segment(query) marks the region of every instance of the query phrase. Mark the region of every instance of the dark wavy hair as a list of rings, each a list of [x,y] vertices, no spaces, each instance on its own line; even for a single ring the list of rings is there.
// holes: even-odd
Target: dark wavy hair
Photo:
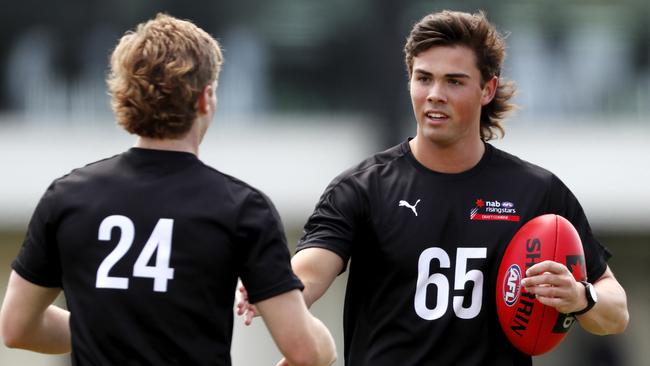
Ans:
[[[462,45],[470,48],[476,54],[477,66],[482,76],[481,85],[494,76],[498,77],[498,85],[494,99],[488,104],[482,107],[480,119],[481,132],[481,139],[488,140],[504,135],[504,130],[501,124],[506,115],[516,107],[509,100],[514,96],[516,89],[514,82],[505,80],[501,76],[501,69],[506,55],[504,38],[488,20],[483,12],[472,14],[447,10],[429,14],[416,23],[411,31],[404,48],[405,59],[409,80],[412,73],[413,59],[420,53],[432,47]]]
[[[135,31],[128,31],[120,40],[112,54],[110,62],[111,66],[107,81],[114,113],[119,124],[127,131],[140,136],[161,139],[176,138],[184,136],[190,129],[197,115],[198,97],[204,87],[217,82],[223,59],[218,42],[207,33],[189,21],[180,20],[165,14],[159,14],[153,19],[138,25]]]

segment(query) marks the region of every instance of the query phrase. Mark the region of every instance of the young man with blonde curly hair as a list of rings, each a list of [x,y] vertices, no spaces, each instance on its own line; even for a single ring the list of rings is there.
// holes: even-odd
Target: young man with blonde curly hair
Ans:
[[[223,57],[217,40],[190,22],[160,14],[122,37],[112,55],[108,84],[112,97],[112,106],[119,124],[127,131],[138,136],[135,147],[119,155],[90,164],[54,181],[43,195],[33,215],[22,249],[14,262],[1,314],[2,336],[6,345],[46,353],[72,353],[73,365],[229,365],[233,321],[232,306],[238,276],[247,287],[251,300],[255,302],[282,354],[294,365],[330,365],[336,359],[333,339],[323,324],[309,313],[300,291],[304,286],[293,273],[282,225],[273,204],[263,193],[241,181],[204,165],[197,157],[199,146],[216,111],[216,88]],[[63,289],[68,311],[51,304]]]
[[[550,172],[493,147],[487,141],[502,133],[501,121],[512,106],[509,101],[514,92],[514,85],[504,80],[501,73],[505,52],[505,40],[483,14],[444,11],[427,15],[413,27],[404,49],[416,129],[415,136],[392,148],[374,155],[335,178],[326,189],[306,225],[292,262],[293,269],[306,286],[303,293],[308,305],[319,299],[350,262],[344,310],[345,363],[350,366],[493,365],[531,365],[531,358],[517,351],[507,340],[498,323],[494,300],[496,272],[505,247],[521,225],[540,214],[553,213],[569,218],[580,234],[586,257],[588,276],[598,294],[598,303],[589,302],[586,286],[576,281],[564,264],[548,261],[530,267],[523,285],[543,303],[565,313],[575,313],[582,327],[596,335],[622,332],[628,321],[625,293],[606,263],[610,253],[593,237],[586,218],[577,200],[564,184]],[[486,213],[486,202],[508,202],[511,214],[491,215]],[[256,309],[241,300],[237,308],[249,324]]]

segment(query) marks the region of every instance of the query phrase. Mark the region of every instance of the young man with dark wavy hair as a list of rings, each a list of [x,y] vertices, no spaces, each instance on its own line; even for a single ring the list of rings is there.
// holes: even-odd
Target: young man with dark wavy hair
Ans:
[[[550,172],[493,147],[487,141],[503,133],[501,121],[513,107],[509,100],[516,89],[500,75],[506,50],[504,39],[483,14],[444,11],[427,15],[414,26],[404,48],[412,104],[417,128],[415,137],[385,151],[374,155],[336,177],[326,189],[307,223],[292,261],[293,269],[306,286],[303,293],[308,306],[320,298],[339,274],[349,267],[344,317],[345,361],[348,366],[489,365],[531,365],[531,358],[519,352],[508,342],[498,322],[494,300],[496,272],[505,247],[518,229],[533,217],[553,212],[569,219],[579,232],[583,243],[589,279],[598,294],[598,302],[589,301],[586,285],[575,281],[566,266],[555,262],[543,262],[529,268],[523,285],[543,303],[563,313],[576,313],[581,326],[596,335],[622,332],[629,321],[625,293],[606,263],[611,254],[593,236],[580,204],[564,184]],[[509,202],[510,214],[485,215],[485,202]],[[248,324],[256,311],[243,300],[237,306]]]
[[[283,228],[273,204],[263,193],[241,181],[204,165],[197,157],[200,144],[216,111],[216,89],[223,56],[216,40],[192,23],[161,14],[123,35],[112,55],[108,84],[117,121],[127,131],[138,136],[135,147],[119,155],[90,164],[54,181],[43,195],[33,215],[21,251],[15,259],[1,313],[2,335],[5,345],[46,353],[72,353],[73,365],[229,365],[233,319],[232,306],[238,276],[248,288],[251,300],[255,302],[281,352],[292,365],[331,365],[336,357],[332,337],[323,324],[309,313],[300,291],[303,285],[293,273]],[[51,304],[63,289],[68,311]]]

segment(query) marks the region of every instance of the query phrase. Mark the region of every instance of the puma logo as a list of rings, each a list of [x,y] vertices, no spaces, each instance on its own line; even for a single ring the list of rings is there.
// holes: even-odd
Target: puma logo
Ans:
[[[403,206],[406,207],[407,207],[412,210],[415,216],[418,216],[416,208],[417,204],[421,201],[420,200],[419,198],[415,203],[416,204],[410,205],[407,201],[403,200],[400,200],[399,203],[399,207]]]

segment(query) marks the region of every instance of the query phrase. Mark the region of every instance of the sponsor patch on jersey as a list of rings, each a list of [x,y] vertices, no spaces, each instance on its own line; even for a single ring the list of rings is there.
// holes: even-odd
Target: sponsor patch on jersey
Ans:
[[[517,222],[521,220],[514,203],[510,201],[486,200],[480,198],[475,201],[475,206],[470,211],[470,220],[485,221],[506,221]]]
[[[504,301],[506,305],[510,307],[514,305],[517,301],[519,297],[521,290],[521,285],[522,273],[520,267],[516,264],[512,264],[508,269],[504,277],[502,291]]]

